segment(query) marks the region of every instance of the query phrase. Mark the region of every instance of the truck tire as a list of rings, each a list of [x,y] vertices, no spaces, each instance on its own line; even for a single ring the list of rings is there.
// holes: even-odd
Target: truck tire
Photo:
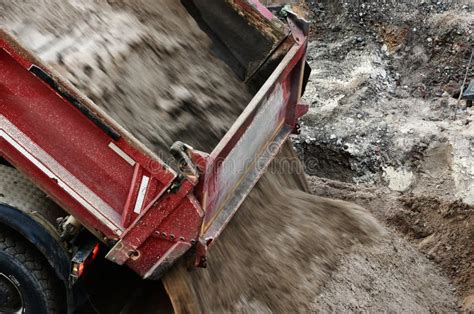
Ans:
[[[62,297],[59,288],[60,283],[52,271],[49,265],[42,255],[37,252],[35,248],[20,236],[9,230],[2,228],[0,230],[0,313],[38,313],[45,314],[61,312],[61,304],[66,303]]]

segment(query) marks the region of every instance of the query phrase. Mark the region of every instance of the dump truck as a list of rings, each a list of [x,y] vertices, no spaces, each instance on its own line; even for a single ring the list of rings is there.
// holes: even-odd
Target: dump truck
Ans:
[[[114,263],[128,267],[144,279],[159,280],[176,261],[185,255],[198,267],[206,267],[207,253],[281,147],[287,145],[290,134],[298,131],[298,120],[308,109],[300,101],[310,70],[305,60],[309,30],[308,23],[291,11],[288,7],[274,6],[271,11],[255,0],[225,0],[217,1],[193,0],[191,14],[216,45],[216,56],[227,64],[253,93],[253,98],[212,152],[199,151],[183,142],[177,142],[169,149],[176,160],[175,167],[167,164],[130,134],[88,98],[40,60],[4,29],[0,33],[0,248],[0,311],[10,313],[47,313],[54,305],[59,312],[73,312],[75,308],[74,289],[94,260],[103,256]]]

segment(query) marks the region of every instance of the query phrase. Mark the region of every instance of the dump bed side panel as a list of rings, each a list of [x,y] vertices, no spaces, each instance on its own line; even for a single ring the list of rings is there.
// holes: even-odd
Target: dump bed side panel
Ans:
[[[67,210],[72,213],[87,226],[111,238],[118,238],[132,220],[136,218],[150,200],[165,191],[177,175],[161,162],[138,150],[130,144],[128,136],[94,115],[94,111],[74,96],[36,61],[30,59],[9,37],[5,36],[0,41],[0,120],[1,152],[4,157],[38,183],[41,188],[49,194]]]

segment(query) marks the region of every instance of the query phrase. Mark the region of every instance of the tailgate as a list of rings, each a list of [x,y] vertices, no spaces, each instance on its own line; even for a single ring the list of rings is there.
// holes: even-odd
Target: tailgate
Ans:
[[[279,64],[248,106],[218,145],[208,157],[206,167],[197,190],[198,197],[204,209],[205,215],[201,231],[201,236],[208,246],[221,232],[265,170],[268,165],[296,126],[297,119],[304,111],[306,107],[299,104],[303,85],[307,44],[305,25],[297,26],[298,20],[289,19],[289,24],[293,37],[293,44]]]

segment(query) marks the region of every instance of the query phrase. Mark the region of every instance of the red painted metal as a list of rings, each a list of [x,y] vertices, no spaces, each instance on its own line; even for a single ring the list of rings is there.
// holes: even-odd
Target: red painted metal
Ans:
[[[0,154],[26,175],[68,212],[106,243],[114,243],[106,257],[119,264],[128,266],[145,278],[158,278],[174,261],[191,247],[197,243],[197,264],[204,266],[207,248],[228,222],[273,157],[295,127],[297,119],[304,109],[299,105],[306,48],[306,34],[293,25],[294,44],[274,72],[211,154],[190,150],[186,153],[200,174],[183,172],[178,174],[148,150],[96,106],[17,44],[14,39],[0,31]],[[234,0],[244,10],[257,10],[266,20],[274,18],[254,0]],[[46,76],[41,77],[31,71],[33,66],[42,69]]]
[[[165,263],[173,256],[177,257],[190,247],[197,238],[203,214],[192,193],[194,183],[185,180],[173,189],[172,184],[177,178],[177,174],[149,152],[133,144],[135,140],[107,117],[101,117],[117,131],[121,138],[114,140],[59,93],[65,91],[75,93],[74,89],[59,81],[60,91],[55,90],[28,70],[34,64],[46,70],[38,61],[33,59],[4,33],[0,45],[0,154],[23,172],[85,226],[106,241],[119,241],[109,253],[110,258],[120,264],[126,264],[143,276],[151,275],[150,271]],[[100,111],[94,105],[82,99],[83,103],[96,112]],[[140,191],[144,178],[149,178],[147,187]],[[142,206],[136,206],[142,193]],[[159,230],[161,236],[155,236]]]
[[[205,215],[201,232],[202,242],[208,243],[218,236],[245,198],[264,171],[266,167],[297,124],[297,120],[304,111],[305,107],[298,104],[301,93],[307,43],[306,34],[299,32],[294,34],[295,43],[267,81],[228,132],[207,159],[206,167],[196,191],[198,198],[202,205]]]

